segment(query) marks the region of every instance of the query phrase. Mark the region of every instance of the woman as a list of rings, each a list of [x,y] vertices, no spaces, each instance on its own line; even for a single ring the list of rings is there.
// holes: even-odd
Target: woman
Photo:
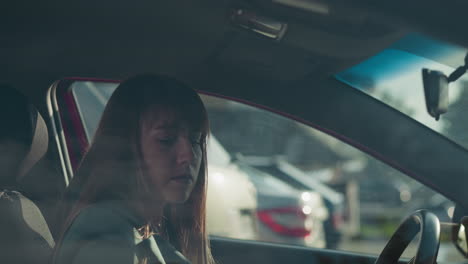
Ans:
[[[120,84],[108,102],[92,144],[69,188],[71,201],[65,223],[65,227],[55,254],[55,263],[186,263],[187,259],[193,263],[214,263],[211,254],[205,226],[205,210],[207,175],[206,144],[209,129],[206,111],[202,102],[196,92],[172,78],[156,75],[142,75],[127,80]]]

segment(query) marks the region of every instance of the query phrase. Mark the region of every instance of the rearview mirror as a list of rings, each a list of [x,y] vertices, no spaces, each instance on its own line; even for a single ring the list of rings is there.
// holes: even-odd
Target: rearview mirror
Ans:
[[[437,120],[439,119],[440,115],[447,112],[449,103],[448,84],[449,82],[447,77],[443,72],[426,69],[423,69],[422,71],[424,91],[425,95],[426,105],[428,113]]]
[[[460,224],[458,224],[454,225],[452,232],[452,240],[456,247],[462,254],[465,258],[468,258],[468,243],[467,239],[468,235],[468,217],[466,216],[461,219],[461,220]]]

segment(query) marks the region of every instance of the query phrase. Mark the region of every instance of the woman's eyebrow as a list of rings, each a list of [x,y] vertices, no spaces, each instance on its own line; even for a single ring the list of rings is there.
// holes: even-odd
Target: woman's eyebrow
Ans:
[[[153,129],[158,130],[174,130],[178,128],[178,126],[173,124],[160,124],[153,126]]]
[[[167,122],[163,122],[155,123],[152,128],[156,130],[175,130],[182,129],[187,130],[188,133],[193,134],[204,134],[198,129],[189,128],[191,127],[188,125],[189,124],[171,121],[165,121]]]

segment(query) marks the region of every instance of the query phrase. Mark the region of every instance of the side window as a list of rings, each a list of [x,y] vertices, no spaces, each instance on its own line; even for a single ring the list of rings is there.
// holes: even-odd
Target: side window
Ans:
[[[208,110],[212,135],[208,144],[208,211],[207,215],[208,229],[212,236],[218,236],[321,248],[344,250],[376,255],[380,253],[390,236],[405,216],[418,209],[429,209],[437,214],[442,221],[449,222],[454,205],[444,197],[383,163],[356,149],[317,130],[292,120],[264,110],[236,102],[207,95],[200,95]],[[63,96],[60,118],[64,127],[65,140],[72,165],[80,159],[93,136],[106,103],[118,84],[109,82],[73,81],[66,85],[65,92],[57,92],[57,96]],[[414,247],[407,252],[407,257],[414,256]],[[442,241],[441,249],[449,241]]]

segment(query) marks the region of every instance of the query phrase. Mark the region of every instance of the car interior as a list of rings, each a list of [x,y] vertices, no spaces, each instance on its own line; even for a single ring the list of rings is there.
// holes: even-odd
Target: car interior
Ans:
[[[468,150],[460,144],[353,86],[353,80],[345,81],[343,72],[372,58],[389,47],[425,58],[455,69],[463,64],[468,45],[465,20],[468,2],[453,0],[442,1],[430,0],[374,2],[365,0],[350,1],[328,0],[280,0],[126,1],[33,1],[22,0],[3,4],[0,20],[0,114],[2,122],[0,134],[0,260],[5,263],[51,263],[51,255],[63,223],[58,222],[58,206],[88,141],[78,114],[69,106],[75,104],[71,86],[78,82],[117,84],[122,80],[140,73],[160,73],[176,77],[205,96],[236,102],[267,111],[325,134],[360,151],[445,197],[450,203],[453,223],[447,224],[456,239],[440,233],[442,221],[425,205],[398,215],[398,225],[392,227],[380,248],[373,253],[333,248],[323,248],[212,235],[210,241],[216,263],[357,263],[458,263],[467,263],[463,216],[468,216],[468,200],[465,195],[468,184]],[[424,46],[402,45],[400,39],[417,34],[455,46],[449,56],[443,56]],[[414,237],[418,238],[416,251],[408,257],[399,258]],[[450,247],[459,258],[455,260],[441,258],[440,248]],[[295,177],[295,186],[305,187],[312,186]],[[348,242],[352,245],[360,235],[351,235]]]

